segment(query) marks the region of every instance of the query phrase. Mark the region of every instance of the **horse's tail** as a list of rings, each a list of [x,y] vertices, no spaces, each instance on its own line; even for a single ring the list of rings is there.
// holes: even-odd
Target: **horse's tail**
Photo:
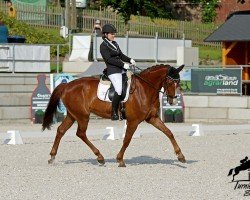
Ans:
[[[234,169],[233,167],[232,169],[230,169],[228,176],[232,175],[232,173]]]
[[[58,103],[59,103],[62,92],[64,88],[65,84],[59,84],[54,90],[51,96],[47,107],[43,118],[42,129],[43,132],[46,128],[49,129],[53,121],[53,116],[56,111]]]

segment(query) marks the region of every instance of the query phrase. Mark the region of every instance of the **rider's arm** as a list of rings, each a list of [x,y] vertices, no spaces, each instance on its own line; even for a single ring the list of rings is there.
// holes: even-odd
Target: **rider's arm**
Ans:
[[[132,58],[130,58],[123,54],[123,53],[120,49],[120,57],[122,61],[129,63],[131,59]]]
[[[106,45],[105,44],[101,44],[100,48],[100,52],[105,62],[112,65],[116,66],[120,68],[123,68],[124,64],[121,60],[122,59],[120,59],[116,57],[112,57],[110,53],[110,51]]]
[[[116,46],[119,50],[120,55],[120,59],[125,62],[130,63],[131,58],[130,58],[124,54],[123,53],[120,48],[118,44],[116,43],[118,42],[114,42]]]

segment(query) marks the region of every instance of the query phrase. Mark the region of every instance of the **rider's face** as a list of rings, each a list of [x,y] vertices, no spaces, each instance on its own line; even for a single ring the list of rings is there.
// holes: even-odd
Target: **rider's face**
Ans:
[[[107,37],[110,41],[114,41],[115,35],[115,33],[109,33],[108,32]]]

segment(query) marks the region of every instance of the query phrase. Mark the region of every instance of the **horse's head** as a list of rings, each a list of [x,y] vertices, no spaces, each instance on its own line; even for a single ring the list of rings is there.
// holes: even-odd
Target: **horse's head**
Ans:
[[[184,65],[179,66],[181,67],[177,67],[179,68],[169,67],[169,68],[166,79],[165,78],[164,89],[166,93],[168,102],[170,105],[174,105],[176,104],[176,100],[177,96],[176,95],[176,91],[179,86],[180,81],[180,77],[179,73],[184,67]]]

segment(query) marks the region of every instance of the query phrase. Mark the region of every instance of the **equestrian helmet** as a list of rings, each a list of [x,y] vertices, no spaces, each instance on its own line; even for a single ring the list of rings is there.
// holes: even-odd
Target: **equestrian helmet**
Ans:
[[[102,32],[105,33],[117,33],[117,30],[114,25],[110,24],[105,24],[102,29]]]

